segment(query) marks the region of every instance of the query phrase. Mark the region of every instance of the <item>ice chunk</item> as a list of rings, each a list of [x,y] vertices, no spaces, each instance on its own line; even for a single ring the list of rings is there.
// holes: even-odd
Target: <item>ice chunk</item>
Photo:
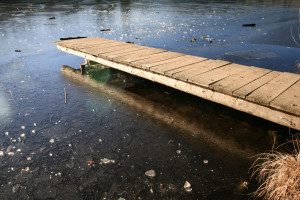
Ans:
[[[188,192],[191,192],[192,190],[191,185],[187,180],[184,185],[184,189]]]
[[[156,175],[154,170],[149,170],[145,172],[145,175],[151,178],[155,177],[155,175]]]
[[[112,160],[106,158],[102,158],[104,159],[101,159],[101,161],[104,165],[105,164],[116,163],[114,162],[116,161]]]
[[[237,57],[248,60],[262,60],[277,57],[279,57],[279,55],[272,51],[267,49],[253,49],[251,50],[242,50],[233,52],[229,52],[222,55],[218,56],[219,58],[227,60],[234,57]]]

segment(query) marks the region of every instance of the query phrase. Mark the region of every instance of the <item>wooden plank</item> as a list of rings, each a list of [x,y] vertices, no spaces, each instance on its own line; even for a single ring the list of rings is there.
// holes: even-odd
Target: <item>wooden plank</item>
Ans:
[[[131,61],[131,65],[136,67],[143,68],[148,68],[148,69],[152,66],[154,66],[162,62],[163,61],[167,61],[167,63],[169,59],[169,61],[173,58],[178,58],[182,56],[184,56],[185,55],[180,53],[174,52],[164,52],[157,54],[153,55],[148,58],[145,59],[132,62]]]
[[[75,48],[79,46],[88,46],[88,45],[101,43],[112,42],[112,40],[96,38],[82,38],[84,39],[79,39],[67,40],[61,41],[57,43],[59,44],[66,47],[75,47]]]
[[[300,75],[288,73],[282,73],[274,79],[264,85],[256,90],[246,97],[246,99],[247,99],[254,102],[265,105],[269,105],[272,100],[273,100],[282,93],[290,87],[297,81],[300,79]]]
[[[83,53],[84,52],[94,55],[98,55],[100,54],[107,53],[127,49],[131,46],[129,44],[125,43],[113,43],[115,44],[103,45],[99,46],[90,48],[80,49]]]
[[[79,42],[77,43],[84,42],[85,42],[93,40],[97,40],[102,41],[107,40],[109,39],[101,38],[94,37],[90,37],[88,38],[82,38],[76,39],[64,40],[56,41],[52,42],[58,45],[62,45],[61,46],[65,44],[74,43]]]
[[[268,73],[265,75],[246,85],[240,88],[233,92],[233,95],[243,98],[246,98],[247,94],[248,95],[260,87],[264,85],[275,78],[281,74],[280,72],[274,71],[270,71],[272,72]]]
[[[270,106],[278,109],[286,111],[292,113],[294,113],[300,116],[300,80],[297,81],[297,82],[281,94],[272,101],[271,100]]]
[[[89,53],[89,52],[93,53],[98,51],[97,50],[110,48],[113,47],[125,45],[127,44],[128,45],[127,43],[117,42],[109,42],[107,43],[96,43],[88,45],[82,46],[72,47],[74,49],[84,52]],[[97,55],[96,53],[95,55]]]
[[[182,56],[177,59],[167,63],[158,65],[150,68],[150,70],[156,72],[165,74],[164,73],[166,72],[175,69],[183,67],[189,65],[204,61],[206,58],[199,57],[186,55],[184,56]]]
[[[106,53],[104,53],[100,55],[98,55],[99,57],[104,58],[110,60],[115,59],[113,58],[119,57],[125,55],[131,54],[132,53],[137,52],[141,50],[148,49],[147,47],[141,46],[132,46],[128,48],[128,49],[117,51]]]
[[[150,56],[158,53],[165,52],[166,50],[151,48],[146,48],[148,49],[144,49],[137,52],[135,52],[128,54],[120,56],[115,57],[112,59],[113,61],[126,64],[130,64],[130,63],[135,61],[144,59]]]
[[[221,80],[234,74],[237,74],[244,71],[248,70],[249,67],[241,65],[231,63],[231,64],[206,72],[198,75],[192,76],[189,79],[188,77],[188,82],[194,83],[202,86],[209,87],[209,85]]]
[[[94,40],[93,40],[86,42],[82,42],[79,44],[72,44],[72,46],[67,46],[70,48],[81,50],[81,49],[97,47],[98,46],[112,46],[120,44],[124,44],[124,42],[108,40],[100,41]]]
[[[99,54],[104,55],[102,54],[108,53],[119,52],[124,50],[129,53],[129,51],[128,50],[132,48],[136,48],[135,49],[139,47],[142,47],[140,46],[139,46],[131,44],[124,43],[121,45],[109,47],[105,49],[101,49],[101,50]],[[146,49],[148,47],[145,47],[142,49]]]
[[[149,64],[145,64],[141,66],[142,68],[150,70],[151,67],[162,65],[168,63],[176,62],[182,60],[181,56],[177,56],[179,57],[172,58],[165,60],[160,61],[153,63]],[[187,56],[183,54],[182,56]]]
[[[62,42],[77,41],[83,41],[98,40],[108,40],[110,39],[95,37],[89,37],[85,38],[76,39],[66,40],[62,40],[57,42]]]
[[[92,41],[84,42],[77,44],[72,44],[72,48],[75,48],[76,49],[80,47],[91,47],[99,45],[107,45],[111,44],[120,43],[119,41],[112,41],[109,40],[105,41]]]
[[[261,68],[253,67],[249,67],[249,69],[241,73],[230,76],[215,83],[209,86],[211,88],[219,92],[220,92],[231,95],[236,90],[240,88],[265,75],[271,71],[271,70]]]
[[[230,63],[225,61],[219,60],[211,60],[209,59],[202,62],[201,62],[184,67],[175,69],[176,70],[171,70],[165,74],[169,74],[178,79],[186,81],[191,77],[204,73],[223,66],[230,64]]]
[[[64,47],[70,48],[81,51],[86,51],[86,49],[98,47],[97,46],[111,45],[120,44],[118,43],[107,41],[105,42],[89,42],[77,44],[76,43],[74,44],[65,45]]]

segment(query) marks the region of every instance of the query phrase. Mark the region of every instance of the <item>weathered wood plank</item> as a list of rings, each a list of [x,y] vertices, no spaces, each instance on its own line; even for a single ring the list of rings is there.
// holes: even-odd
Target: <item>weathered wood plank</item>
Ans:
[[[260,87],[264,85],[275,78],[281,74],[280,72],[274,71],[270,71],[272,72],[268,73],[265,75],[246,85],[240,88],[233,92],[233,95],[243,98],[247,98],[245,97]]]
[[[93,54],[98,51],[96,50],[101,50],[110,48],[119,46],[128,45],[128,44],[120,42],[109,42],[104,44],[102,43],[96,43],[84,46],[82,46],[78,45],[75,49],[74,47],[72,48],[83,52],[89,53],[93,53]],[[96,53],[95,55],[97,55]]]
[[[83,38],[75,39],[65,40],[53,41],[53,43],[54,43],[61,46],[61,45],[71,43],[77,43],[90,41],[95,40],[101,41],[108,40],[110,40],[105,38],[90,37],[88,38]]]
[[[270,102],[270,106],[278,109],[288,111],[286,112],[294,113],[300,116],[300,80],[297,81],[297,82],[281,94],[272,101]]]
[[[87,43],[77,44],[72,44],[66,45],[63,47],[71,48],[76,50],[83,51],[87,52],[87,49],[99,47],[102,47],[108,45],[118,45],[121,43],[117,42],[91,42]]]
[[[187,67],[178,68],[174,70],[170,70],[170,71],[165,73],[170,74],[172,74],[172,76],[178,79],[186,81],[191,77],[204,73],[223,66],[230,64],[229,62],[218,60],[212,60],[208,59],[201,62],[186,66]]]
[[[91,40],[89,41],[85,41],[87,42],[81,41],[79,42],[81,43],[76,43],[76,46],[83,46],[81,47],[87,46],[91,46],[93,44],[95,45],[99,44],[103,44],[103,45],[105,44],[116,43],[120,41],[106,40]]]
[[[140,49],[138,50],[144,49],[142,50],[149,49],[153,49],[153,48],[137,45],[133,44],[123,43],[120,45],[116,46],[108,47],[105,49],[101,49],[101,53],[100,51],[99,56],[101,56],[107,54],[112,54],[116,55],[116,53],[124,55],[132,54],[134,52],[129,52],[132,51],[134,49]]]
[[[146,48],[148,49],[144,49],[137,52],[135,52],[128,54],[115,57],[112,60],[116,62],[127,64],[130,64],[130,62],[134,62],[135,61],[144,59],[150,56],[158,53],[165,52],[166,50],[151,48]]]
[[[96,38],[81,38],[83,39],[69,40],[60,41],[56,42],[56,43],[62,46],[75,48],[79,46],[88,46],[93,44],[106,43],[112,42],[112,40]]]
[[[145,59],[132,62],[131,61],[131,65],[136,67],[148,69],[153,66],[158,65],[156,64],[162,63],[162,61],[168,62],[169,61],[173,59],[171,58],[178,58],[182,56],[184,56],[185,55],[180,53],[174,52],[164,52],[157,54],[153,55],[148,58]]]
[[[300,79],[300,75],[288,73],[284,72],[286,73],[282,73],[278,76],[261,87],[256,90],[245,98],[249,100],[263,105],[267,105],[268,106],[272,100],[273,100],[282,93],[294,84],[294,83]]]
[[[89,47],[90,48],[79,49],[83,52],[85,52],[93,55],[97,55],[107,53],[118,51],[130,48],[131,46],[129,44],[125,43],[116,43],[114,44],[108,45],[104,45],[91,48]]]
[[[182,56],[175,60],[176,61],[165,63],[166,64],[161,64],[150,68],[150,70],[156,72],[165,74],[164,73],[166,72],[175,69],[183,67],[189,65],[204,61],[206,58],[199,57],[186,55],[184,56]]]
[[[236,90],[240,88],[265,75],[271,71],[271,70],[261,68],[253,67],[249,67],[248,70],[242,72],[238,74],[233,75],[219,81],[209,86],[211,88],[219,92],[220,92],[231,95]]]
[[[202,86],[209,87],[209,85],[221,80],[234,74],[238,74],[238,73],[243,71],[248,70],[249,67],[232,63],[216,69],[214,69],[212,70],[198,75],[192,76],[189,79],[188,77],[188,82],[191,82]]]
[[[182,55],[179,56],[174,58],[169,58],[171,59],[164,60],[149,64],[145,64],[141,66],[142,68],[150,70],[151,67],[162,65],[167,63],[171,63],[176,62],[182,60],[181,56],[182,57],[183,56],[187,56],[185,55],[180,56]]]
[[[119,57],[125,55],[131,54],[132,53],[137,52],[141,50],[148,49],[147,47],[141,46],[130,46],[132,47],[128,47],[128,49],[117,51],[106,53],[104,53],[100,55],[98,55],[99,57],[104,58],[110,60],[115,59],[113,58]]]

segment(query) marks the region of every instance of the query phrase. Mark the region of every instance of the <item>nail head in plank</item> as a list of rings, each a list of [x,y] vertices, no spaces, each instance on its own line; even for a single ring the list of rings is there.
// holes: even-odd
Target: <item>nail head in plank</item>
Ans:
[[[287,112],[294,113],[300,116],[300,80],[297,81],[297,82],[281,94],[273,100],[270,104],[270,106],[278,109],[283,110]]]
[[[233,92],[233,95],[243,98],[246,98],[247,94],[248,95],[260,87],[264,85],[275,78],[281,74],[280,72],[274,71],[270,71],[272,72],[268,73],[265,75],[246,85]]]
[[[281,74],[261,87],[256,90],[246,97],[249,101],[252,101],[260,104],[267,105],[278,96],[294,84],[294,83],[300,79],[300,75],[288,73],[281,73]]]

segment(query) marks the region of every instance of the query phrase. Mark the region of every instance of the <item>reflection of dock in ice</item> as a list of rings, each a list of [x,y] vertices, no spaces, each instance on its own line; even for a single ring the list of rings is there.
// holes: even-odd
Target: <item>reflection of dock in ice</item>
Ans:
[[[153,48],[100,38],[86,38],[80,39],[69,40],[54,42],[58,45],[58,49],[113,68],[166,85],[211,101],[219,103],[244,112],[266,119],[279,124],[300,130],[300,75],[288,73],[284,73],[261,68],[245,66],[219,60],[214,60],[172,52],[160,49]]]

